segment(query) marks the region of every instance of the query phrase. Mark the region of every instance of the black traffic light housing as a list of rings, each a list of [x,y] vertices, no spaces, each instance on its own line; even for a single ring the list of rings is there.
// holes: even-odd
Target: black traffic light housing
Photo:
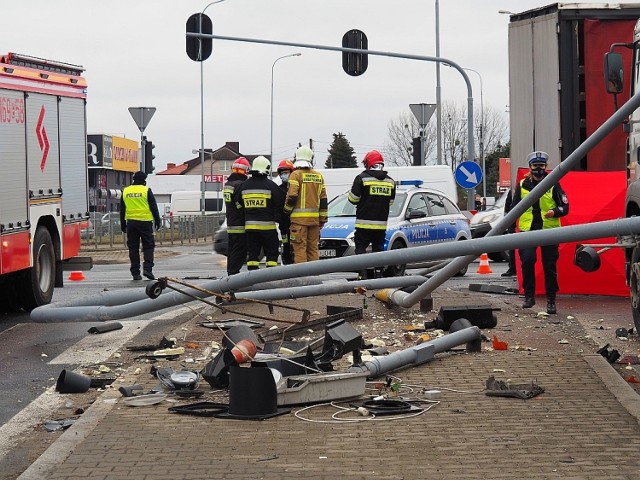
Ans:
[[[420,166],[421,164],[421,138],[419,137],[414,137],[412,140],[412,150],[413,160],[412,165],[415,166]]]
[[[155,155],[153,155],[153,150],[156,146],[150,141],[146,140],[145,136],[144,165],[144,172],[148,174],[152,173],[154,169],[153,162]]]
[[[212,52],[212,38],[199,38],[186,36],[186,52],[189,58],[195,61],[201,62],[209,58]],[[197,13],[190,16],[186,23],[186,33],[209,34],[213,34],[211,18],[206,15],[201,13]]]
[[[358,76],[363,74],[366,70],[368,66],[368,54],[356,53],[342,52],[342,62],[343,70],[348,74],[352,76]],[[368,39],[364,32],[356,29],[352,29],[344,34],[342,41],[342,48],[348,48],[366,50],[368,49]]]

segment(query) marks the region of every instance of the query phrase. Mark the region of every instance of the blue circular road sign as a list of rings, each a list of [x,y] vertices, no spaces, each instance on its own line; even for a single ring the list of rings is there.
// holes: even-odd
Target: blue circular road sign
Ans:
[[[462,188],[467,189],[474,188],[482,181],[483,173],[480,165],[472,161],[464,161],[455,170],[454,174],[456,181]]]

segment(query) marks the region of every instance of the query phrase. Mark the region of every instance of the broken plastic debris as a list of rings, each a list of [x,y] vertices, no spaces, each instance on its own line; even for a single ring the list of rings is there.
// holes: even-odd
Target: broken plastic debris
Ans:
[[[493,335],[493,346],[494,350],[507,350],[508,348],[508,343],[503,341],[500,341],[496,335]]]
[[[508,381],[508,382],[496,380],[494,376],[490,376],[486,382],[486,395],[491,396],[498,396],[511,397],[523,399],[529,399],[545,392],[544,388],[532,382],[529,384],[512,384]]]
[[[569,341],[565,339],[562,339],[557,342],[560,344],[569,344]]]
[[[631,376],[625,379],[628,383],[630,383],[639,384],[640,382],[634,375]]]
[[[166,348],[154,351],[152,356],[168,356],[179,355],[184,354],[185,350],[184,347],[176,347],[174,348]]]

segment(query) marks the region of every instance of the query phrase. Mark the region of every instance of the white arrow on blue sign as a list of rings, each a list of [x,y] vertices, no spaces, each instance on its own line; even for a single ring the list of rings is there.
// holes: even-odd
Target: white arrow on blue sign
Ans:
[[[454,175],[457,183],[463,188],[468,189],[476,187],[482,180],[483,174],[481,167],[476,163],[472,161],[464,161],[456,169]]]

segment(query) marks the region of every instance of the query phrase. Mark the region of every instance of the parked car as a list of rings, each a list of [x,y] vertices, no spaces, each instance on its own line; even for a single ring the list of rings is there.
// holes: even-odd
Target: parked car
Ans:
[[[215,252],[221,255],[228,256],[228,234],[227,230],[226,219],[220,226],[214,235],[213,244],[213,248]]]
[[[504,214],[505,204],[508,192],[508,191],[501,195],[491,208],[476,213],[472,218],[470,223],[472,238],[479,238],[483,237],[503,218]],[[489,258],[494,261],[509,261],[508,252],[493,252],[488,254]]]
[[[85,240],[89,240],[94,238],[95,232],[94,226],[93,222],[89,219],[84,219],[80,224],[80,228],[81,238]]]
[[[454,241],[471,239],[469,221],[452,200],[439,191],[421,187],[422,181],[401,181],[396,191],[396,198],[391,207],[389,214],[384,249],[385,251]],[[355,250],[354,236],[356,207],[348,201],[348,192],[338,196],[329,203],[329,220],[321,230],[320,245],[320,259],[341,257],[354,254]],[[387,266],[383,274],[387,276],[404,275],[406,265]],[[467,266],[457,274],[462,277],[466,272]]]

